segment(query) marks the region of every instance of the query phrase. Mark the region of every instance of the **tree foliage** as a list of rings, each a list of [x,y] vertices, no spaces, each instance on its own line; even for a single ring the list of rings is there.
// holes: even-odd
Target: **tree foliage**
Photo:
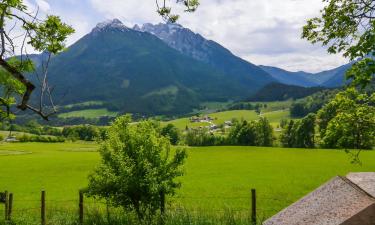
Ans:
[[[352,61],[357,61],[347,73],[347,78],[353,80],[352,85],[364,87],[370,83],[372,78],[375,73],[375,63],[374,59],[375,55],[375,1],[371,0],[322,0],[327,4],[322,11],[321,17],[310,19],[304,27],[302,37],[314,43],[321,43],[328,48],[328,52],[334,54],[341,53]]]
[[[300,120],[291,120],[287,126],[283,131],[280,138],[283,147],[306,148],[314,148],[315,146],[315,114],[310,113],[310,114]]]
[[[162,128],[161,133],[164,136],[169,138],[171,143],[171,144],[176,145],[179,143],[180,139],[180,133],[177,127],[172,124],[168,124],[168,125]]]
[[[326,104],[333,99],[338,92],[338,90],[333,89],[335,90],[326,90],[318,92],[312,95],[302,99],[293,102],[290,108],[290,112],[292,117],[301,118],[306,116],[310,113],[316,113]]]
[[[52,92],[47,80],[48,65],[51,55],[56,54],[64,50],[67,37],[74,32],[74,29],[61,21],[59,17],[51,15],[45,17],[39,16],[37,12],[32,14],[23,0],[2,0],[0,6],[0,83],[3,87],[3,93],[0,100],[0,106],[2,106],[2,114],[6,114],[9,118],[11,106],[15,104],[19,110],[25,110],[29,109],[37,113],[47,120],[51,112],[46,112],[44,97],[47,95],[53,109],[53,114],[55,110],[51,96]],[[28,51],[44,52],[48,55],[48,59],[38,79],[41,87],[40,96],[40,101],[38,106],[31,106],[30,101],[32,94],[36,88],[36,84],[29,80],[26,74],[35,70],[35,66],[31,59],[27,55]],[[14,30],[19,30],[21,33],[15,33]],[[20,46],[16,42],[21,42]]]
[[[242,121],[236,122],[230,131],[227,138],[227,143],[231,145],[254,146],[272,146],[273,142],[273,129],[269,122],[266,118],[261,117],[258,121]]]
[[[172,8],[169,6],[168,5],[166,0],[156,0],[157,8],[157,12],[166,20],[173,23],[177,21],[179,19],[179,15],[177,14],[172,13]],[[183,4],[185,7],[185,12],[195,12],[199,5],[199,0],[176,0],[176,3],[179,4]]]
[[[374,146],[375,142],[375,93],[370,94],[362,93],[362,94],[354,88],[350,88],[345,91],[338,93],[334,99],[320,110],[318,114],[318,120],[319,130],[323,146],[330,148],[355,149],[370,149]]]
[[[176,188],[180,188],[180,183],[174,179],[182,175],[181,165],[183,164],[186,157],[186,151],[179,149],[172,151],[169,139],[161,135],[158,128],[155,128],[155,123],[151,121],[144,121],[134,124],[131,123],[131,119],[128,115],[117,118],[107,132],[107,137],[100,146],[100,154],[102,158],[101,163],[89,177],[88,194],[107,200],[111,204],[115,206],[121,206],[126,210],[135,211],[141,220],[147,214],[153,215],[160,206],[161,197],[161,193],[168,195],[174,194]]]
[[[90,125],[80,125],[78,126],[67,126],[63,128],[62,133],[63,136],[72,140],[77,140],[94,141],[99,138],[100,138],[101,130],[102,128]]]
[[[216,135],[212,133],[207,129],[203,128],[204,129],[198,128],[194,129],[193,127],[193,129],[189,129],[185,135],[185,143],[189,146],[221,146],[226,144],[227,140],[224,136]]]

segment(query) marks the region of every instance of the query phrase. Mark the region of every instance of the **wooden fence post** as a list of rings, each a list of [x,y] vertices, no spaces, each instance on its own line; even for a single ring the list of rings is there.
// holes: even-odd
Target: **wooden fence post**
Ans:
[[[5,210],[4,208],[5,214],[5,221],[9,220],[8,219],[8,191],[5,191],[4,193],[5,199],[4,206],[5,204]]]
[[[161,214],[164,214],[165,212],[165,193],[166,192],[162,191],[160,193],[160,210]]]
[[[41,193],[41,225],[45,225],[46,223],[46,214],[45,209],[46,211],[45,204],[45,193],[44,189]]]
[[[8,219],[10,222],[12,217],[13,201],[13,193],[11,193],[9,194],[8,211]]]
[[[256,210],[256,191],[255,189],[251,189],[251,199],[252,197],[251,202],[252,207],[251,210],[252,208],[251,215],[251,223],[254,225],[256,225],[257,221]]]
[[[84,212],[83,205],[84,207],[83,203],[84,199],[83,191],[80,191],[79,194],[79,223],[82,224],[83,224]]]

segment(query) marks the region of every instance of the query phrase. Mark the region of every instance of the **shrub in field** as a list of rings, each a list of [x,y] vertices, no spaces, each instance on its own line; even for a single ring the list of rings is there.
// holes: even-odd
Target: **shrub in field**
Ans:
[[[100,136],[100,132],[99,128],[94,126],[88,125],[81,125],[77,126],[74,126],[64,127],[62,134],[63,136],[73,140],[77,140],[94,141],[96,138]]]
[[[65,139],[62,137],[47,136],[31,135],[24,134],[16,139],[21,142],[41,142],[50,143],[65,142]]]
[[[135,212],[140,220],[144,220],[147,215],[153,215],[159,208],[163,199],[162,195],[170,195],[174,194],[176,188],[180,188],[180,183],[174,179],[182,175],[181,165],[183,164],[187,154],[184,150],[178,149],[172,151],[169,139],[160,134],[160,129],[156,128],[152,121],[142,121],[135,124],[131,124],[131,117],[127,115],[117,118],[108,130],[106,139],[101,142],[100,152],[102,159],[101,163],[89,177],[89,183],[87,191],[89,195],[106,200],[110,205],[119,206],[126,210]]]
[[[189,129],[185,136],[185,143],[190,146],[216,146],[225,145],[226,143],[226,138],[225,138],[221,136],[215,135],[209,132],[208,129],[191,129],[190,131]]]

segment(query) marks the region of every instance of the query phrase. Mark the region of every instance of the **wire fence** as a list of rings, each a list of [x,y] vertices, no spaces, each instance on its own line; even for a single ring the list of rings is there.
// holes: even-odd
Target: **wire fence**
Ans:
[[[261,194],[257,196],[251,195],[249,191],[249,195],[229,196],[212,196],[208,195],[200,196],[173,196],[168,198],[164,207],[167,213],[177,213],[202,214],[221,214],[230,213],[239,215],[243,217],[255,218],[255,220],[263,220],[275,214],[288,205],[294,202],[296,199],[279,198],[276,196],[266,196]],[[10,202],[7,202],[4,207],[0,206],[0,221],[2,220],[1,215],[4,215],[3,219],[10,220],[18,216],[32,215],[37,216],[44,215],[50,215],[58,213],[66,214],[69,213],[74,214],[83,219],[86,213],[92,210],[105,212],[109,210],[118,210],[110,206],[104,201],[86,197],[82,199],[77,194],[77,198],[65,199],[49,199],[48,196],[43,201],[41,197],[37,198],[18,198],[15,193],[11,203],[13,208],[9,209]]]

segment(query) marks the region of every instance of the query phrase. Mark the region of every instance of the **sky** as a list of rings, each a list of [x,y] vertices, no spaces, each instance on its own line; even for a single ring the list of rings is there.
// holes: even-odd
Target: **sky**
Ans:
[[[323,6],[322,0],[201,0],[201,4],[195,13],[184,13],[181,7],[175,5],[175,0],[170,0],[174,10],[182,16],[178,23],[207,38],[218,42],[238,56],[255,64],[274,66],[293,71],[319,72],[324,70],[331,69],[349,62],[339,55],[330,55],[326,53],[326,49],[319,44],[313,45],[305,40],[301,39],[302,28],[307,19],[318,15]],[[28,5],[38,5],[41,11],[47,14],[59,15],[63,21],[75,27],[76,33],[69,38],[68,43],[70,45],[89,32],[97,23],[110,19],[119,18],[127,27],[136,24],[164,22],[156,12],[155,0],[25,0]]]

